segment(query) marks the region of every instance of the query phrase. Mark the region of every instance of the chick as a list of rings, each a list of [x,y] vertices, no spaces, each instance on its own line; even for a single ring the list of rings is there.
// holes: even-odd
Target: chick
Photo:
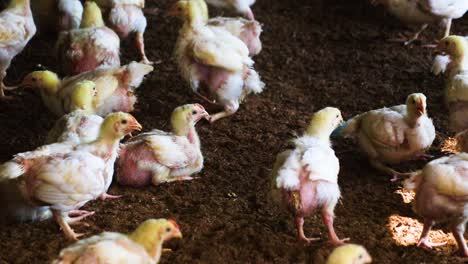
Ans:
[[[377,169],[394,176],[392,180],[396,180],[399,177],[408,175],[396,171],[384,164],[396,164],[417,158],[425,158],[429,156],[423,154],[432,144],[435,138],[435,128],[431,119],[427,116],[426,109],[426,95],[419,93],[409,94],[406,101],[406,105],[401,105],[369,111],[351,118],[345,125],[341,132],[342,136],[355,138],[357,142],[362,150],[368,157],[371,164]]]
[[[424,227],[419,241],[417,246],[430,249],[447,243],[431,243],[428,236],[431,229],[435,222],[447,222],[451,227],[452,233],[459,247],[458,252],[462,257],[468,257],[468,248],[464,236],[465,226],[468,219],[468,187],[465,180],[468,176],[468,153],[460,153],[453,155],[440,158],[432,161],[425,165],[423,169],[414,173],[411,178],[405,181],[405,188],[412,189],[416,192],[415,198],[412,203],[414,211],[424,218]]]
[[[6,87],[4,84],[4,79],[7,73],[6,72],[9,67],[12,60],[15,56],[21,52],[36,32],[36,27],[34,23],[30,7],[30,0],[11,0],[11,1],[7,8],[0,12],[0,100],[6,98],[3,90],[14,89],[13,87]]]
[[[139,264],[158,263],[160,259],[163,249],[162,248],[163,243],[173,238],[182,238],[182,234],[178,225],[173,220],[159,219],[148,219],[138,226],[136,230],[130,234],[124,234],[112,232],[104,232],[100,234],[80,241],[62,250],[58,258],[51,263],[56,264],[87,263],[99,264],[114,263],[128,263]]]
[[[49,206],[56,220],[67,238],[75,240],[80,236],[69,225],[95,213],[78,209],[87,203],[99,197],[104,198],[112,180],[114,163],[117,157],[119,142],[124,136],[136,130],[141,130],[141,126],[131,114],[119,112],[108,115],[101,126],[99,135],[97,139],[89,143],[74,145],[67,143],[57,143],[50,145],[46,145],[33,151],[18,154],[11,160],[0,166],[0,181],[15,179],[23,176],[25,183],[24,192],[30,201],[34,201],[39,205],[45,205]]]
[[[53,128],[49,131],[46,144],[50,144],[58,142],[68,142],[75,145],[78,144],[90,142],[96,139],[99,134],[100,127],[103,121],[102,117],[93,114],[93,105],[92,105],[95,94],[95,83],[91,81],[82,81],[77,83],[71,99],[72,108],[72,112],[61,117],[55,124]]]
[[[152,64],[149,60],[146,55],[144,41],[144,34],[147,25],[147,21],[142,9],[145,7],[145,0],[99,0],[98,3],[100,7],[108,10],[108,19],[109,26],[117,32],[121,38],[126,38],[131,35],[135,35],[136,45],[141,55],[141,63]]]
[[[336,234],[333,227],[334,209],[340,197],[340,191],[337,181],[339,169],[339,161],[332,148],[329,137],[333,130],[340,125],[343,121],[339,110],[331,107],[326,107],[313,115],[309,125],[305,134],[294,141],[295,145],[295,149],[278,154],[272,175],[275,183],[273,193],[273,197],[282,196],[283,200],[294,215],[300,239],[309,243],[313,241],[319,240],[319,238],[307,238],[304,234],[303,228],[304,218],[320,209],[323,221],[327,228],[329,235],[329,240],[332,245],[340,245],[344,244],[344,240],[340,240]]]
[[[253,13],[251,9],[251,6],[257,1],[253,0],[207,0],[206,2],[214,6],[226,9],[230,9],[233,10],[238,13],[242,14],[247,18],[250,20],[255,20],[254,14]]]
[[[39,32],[44,33],[55,33],[66,30],[70,30],[79,28],[83,12],[83,6],[79,0],[41,0],[39,1],[32,1],[31,8],[33,13],[34,19],[37,24]]]
[[[406,45],[407,45],[418,39],[419,35],[427,28],[429,24],[445,24],[445,29],[444,38],[450,34],[452,19],[461,18],[468,9],[468,1],[464,0],[370,0],[375,4],[381,4],[393,15],[407,25],[419,25],[420,29],[414,36],[407,40],[403,39],[401,40]]]
[[[468,58],[467,54],[468,48],[468,43],[465,38],[458,36],[450,36],[441,40],[437,48],[440,52],[445,53],[449,56],[450,62],[447,66],[447,74],[448,78],[446,83],[445,96],[445,101],[449,111],[449,121],[450,127],[454,132],[459,132],[468,128],[468,119],[467,115],[468,107],[468,76],[466,72],[468,69]]]
[[[133,111],[136,98],[134,91],[141,83],[144,77],[153,70],[152,66],[135,62],[117,68],[107,69],[98,69],[86,72],[61,80],[55,73],[48,71],[35,71],[26,76],[20,86],[28,87],[38,89],[44,103],[50,111],[58,116],[61,116],[72,111],[70,104],[71,95],[76,87],[76,83],[85,80],[93,81],[96,85],[96,95],[93,101],[93,113],[101,116],[105,116],[110,113],[118,111],[129,112]]]
[[[260,23],[256,21],[243,19],[244,18],[235,18],[217,17],[215,18],[209,19],[207,25],[211,27],[220,27],[225,29],[235,36],[239,38],[248,48],[249,52],[249,56],[253,56],[257,55],[261,52],[262,48],[262,44],[260,39],[260,35],[262,31],[262,27]]]
[[[371,257],[365,248],[359,245],[353,244],[346,244],[348,245],[341,246],[335,249],[328,258],[326,264],[362,264],[371,263],[372,259]]]
[[[175,49],[175,54],[182,76],[190,85],[193,91],[197,94],[201,84],[206,85],[211,94],[215,96],[217,103],[224,107],[224,111],[211,116],[211,122],[235,113],[244,97],[253,92],[258,93],[263,91],[264,85],[258,74],[253,68],[253,62],[249,55],[249,51],[247,47],[241,40],[222,28],[207,26],[206,5],[204,1],[187,1],[181,0],[176,3],[170,11],[171,15],[182,15],[184,19],[184,24],[179,34]]]
[[[93,70],[99,67],[106,68],[120,67],[120,61],[119,53],[120,45],[120,40],[117,34],[112,30],[104,25],[101,11],[96,3],[87,1],[84,8],[83,18],[79,29],[61,32],[57,41],[56,46],[58,60],[62,64],[64,68],[63,72],[67,75],[75,75],[86,71]]]
[[[150,132],[141,134],[128,141],[122,146],[117,165],[117,179],[120,184],[134,186],[142,186],[152,183],[156,185],[167,182],[179,180],[192,180],[191,174],[200,172],[203,166],[203,157],[200,147],[200,141],[195,128],[196,123],[203,118],[209,119],[209,115],[201,105],[197,104],[189,104],[177,108],[172,112],[171,121],[173,132],[169,133],[158,130],[154,130]]]

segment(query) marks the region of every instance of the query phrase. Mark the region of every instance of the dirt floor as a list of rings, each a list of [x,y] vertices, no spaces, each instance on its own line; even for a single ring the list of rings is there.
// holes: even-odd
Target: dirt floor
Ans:
[[[438,131],[431,154],[441,157],[440,144],[448,136],[445,109],[442,103],[442,80],[431,75],[432,50],[421,46],[420,42],[408,47],[385,41],[405,29],[381,9],[373,7],[364,0],[290,0],[286,1],[258,0],[254,10],[257,19],[264,24],[262,53],[254,59],[267,88],[260,96],[250,96],[237,114],[211,125],[202,121],[198,126],[206,165],[197,180],[140,189],[125,188],[114,184],[109,193],[123,195],[119,200],[90,202],[83,209],[97,212],[86,220],[90,227],[77,227],[77,231],[91,235],[106,231],[129,232],[145,219],[165,217],[177,219],[185,238],[167,244],[174,252],[164,254],[161,263],[323,263],[332,249],[324,242],[307,245],[300,242],[290,214],[268,202],[269,174],[276,154],[291,145],[288,140],[302,133],[311,114],[322,107],[335,106],[341,109],[345,118],[371,109],[403,103],[407,95],[413,92],[423,92],[428,96],[429,115],[433,117]],[[405,203],[398,184],[390,182],[388,177],[372,169],[362,155],[357,155],[355,146],[350,141],[337,141],[334,145],[341,163],[339,181],[343,201],[337,206],[335,227],[339,236],[351,238],[352,242],[364,245],[377,263],[462,263],[463,259],[450,255],[456,248],[453,238],[443,226],[431,233],[434,241],[449,241],[448,245],[439,249],[425,250],[415,246],[422,227],[420,218],[412,212],[410,204]],[[177,19],[161,15],[148,17],[149,25],[145,35],[148,55],[151,60],[162,60],[138,90],[139,102],[134,114],[147,130],[154,128],[169,129],[168,118],[173,108],[186,103],[199,102],[181,79],[171,55],[180,23]],[[7,161],[13,154],[32,149],[42,144],[55,119],[42,104],[38,96],[28,91],[18,91],[15,100],[0,103],[0,161]],[[19,224],[0,227],[0,263],[46,263],[56,256],[61,248],[69,245],[53,219],[38,223]],[[7,83],[14,83],[40,64],[49,69],[57,69],[52,52],[54,37],[36,36],[9,69]],[[320,216],[312,216],[305,221],[306,235],[328,238]],[[460,34],[468,32],[468,18],[454,22],[453,33]],[[127,41],[122,50],[123,63],[138,57]],[[437,36],[434,27],[423,35],[423,44],[432,41]],[[168,1],[147,1],[147,7],[168,8]],[[422,167],[423,161],[399,167],[402,171]]]

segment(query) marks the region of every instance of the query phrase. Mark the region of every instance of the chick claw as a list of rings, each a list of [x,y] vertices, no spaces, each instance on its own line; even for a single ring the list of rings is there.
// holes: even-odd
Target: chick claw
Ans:
[[[447,242],[435,243],[428,241],[428,239],[422,239],[418,242],[417,246],[422,248],[429,249],[434,249],[432,248],[443,246],[447,244]]]
[[[113,199],[117,199],[122,197],[122,195],[112,195],[105,193],[100,196],[99,197],[100,200]]]
[[[320,237],[314,238],[308,238],[304,236],[300,236],[300,240],[304,241],[305,243],[309,244],[313,242],[320,241],[321,239]]]
[[[345,245],[347,241],[350,241],[350,238],[345,238],[343,239],[329,240],[328,243],[333,246],[336,247],[340,246]]]

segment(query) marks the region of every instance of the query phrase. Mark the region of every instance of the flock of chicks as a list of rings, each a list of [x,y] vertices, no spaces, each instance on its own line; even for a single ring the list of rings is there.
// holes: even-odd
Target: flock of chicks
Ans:
[[[202,119],[214,122],[235,113],[243,99],[250,93],[261,93],[265,86],[253,66],[253,57],[261,51],[261,25],[255,19],[250,7],[256,0],[212,0],[206,1],[216,6],[234,9],[248,18],[209,17],[205,0],[180,0],[167,12],[184,20],[174,51],[181,75],[196,95],[211,104],[217,104],[225,109],[211,116],[200,104],[188,104],[176,108],[171,115],[172,132],[154,130],[140,134],[120,143],[125,136],[143,128],[131,114],[137,99],[135,91],[153,69],[144,49],[144,33],[147,23],[144,14],[152,11],[145,8],[144,0],[101,0],[81,2],[77,0],[52,0],[42,1],[12,0],[0,14],[0,100],[9,100],[3,92],[21,87],[36,89],[48,109],[60,118],[50,131],[45,145],[34,150],[18,154],[0,166],[0,178],[2,195],[7,197],[5,220],[10,221],[35,221],[54,217],[68,239],[76,240],[83,234],[76,234],[70,226],[95,213],[79,209],[91,200],[119,198],[106,193],[113,179],[115,165],[117,182],[122,185],[139,187],[189,179],[203,168],[203,157],[195,125]],[[304,217],[319,211],[328,230],[330,243],[338,247],[330,256],[327,263],[369,263],[372,259],[363,247],[345,243],[346,239],[339,239],[333,228],[334,209],[341,196],[338,184],[339,161],[331,147],[330,137],[353,137],[368,157],[371,165],[397,179],[405,176],[404,187],[415,191],[414,210],[424,218],[424,227],[418,246],[429,248],[436,246],[428,240],[428,233],[436,221],[449,221],[461,255],[468,258],[468,249],[463,235],[468,216],[468,186],[464,183],[468,170],[468,119],[468,92],[468,74],[468,42],[466,38],[449,35],[452,20],[461,17],[468,9],[468,0],[374,0],[403,21],[422,25],[421,30],[409,40],[401,40],[409,45],[428,24],[443,22],[446,28],[444,37],[436,47],[443,54],[436,57],[432,72],[445,75],[447,80],[446,97],[451,127],[457,134],[459,153],[431,161],[420,171],[408,173],[397,172],[388,165],[429,156],[424,154],[435,138],[435,128],[426,111],[426,97],[420,93],[409,94],[405,104],[366,112],[343,122],[339,108],[327,107],[314,114],[304,135],[294,140],[295,148],[278,154],[272,173],[272,199],[284,204],[294,214],[300,239],[308,243],[320,239],[306,237],[303,230]],[[127,235],[107,232],[80,241],[61,251],[59,258],[54,263],[157,263],[163,251],[162,242],[183,235],[174,220],[150,219],[145,221],[132,233]],[[49,70],[35,71],[27,75],[17,87],[7,87],[2,83],[12,59],[23,49],[36,32],[36,24],[40,31],[51,30],[57,32],[56,52],[64,79]],[[120,39],[133,34],[142,60],[120,66]]]

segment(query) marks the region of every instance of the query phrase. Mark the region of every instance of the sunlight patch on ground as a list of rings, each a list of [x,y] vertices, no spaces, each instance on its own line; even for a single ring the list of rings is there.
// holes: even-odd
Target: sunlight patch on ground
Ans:
[[[455,138],[449,137],[443,141],[441,147],[441,151],[448,154],[454,154],[459,152],[458,140]]]
[[[391,233],[393,239],[397,245],[405,246],[416,245],[418,241],[423,228],[423,224],[417,220],[409,217],[405,217],[397,215],[391,215],[388,220],[387,226]],[[433,228],[429,235],[431,242],[446,242],[449,244],[455,244],[455,240],[450,233],[446,233],[441,230],[434,230]]]
[[[404,203],[407,204],[411,203],[413,200],[415,196],[415,192],[410,190],[407,190],[403,188],[396,190],[395,193],[400,195],[401,196]]]

